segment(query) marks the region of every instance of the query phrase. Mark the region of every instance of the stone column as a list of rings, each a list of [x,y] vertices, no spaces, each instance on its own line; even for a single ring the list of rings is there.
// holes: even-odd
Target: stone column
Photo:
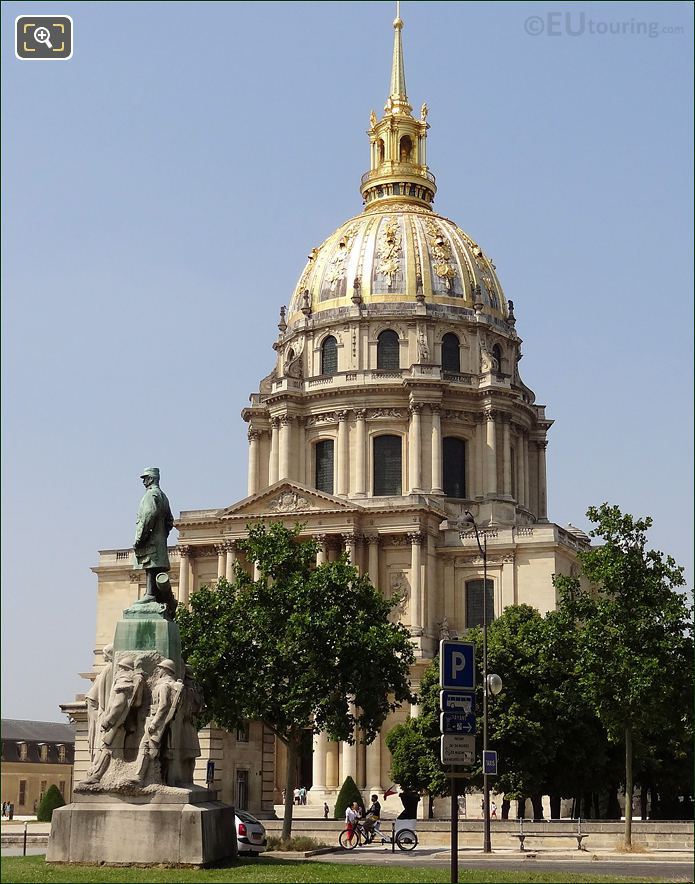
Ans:
[[[279,467],[278,480],[286,479],[290,479],[290,460],[293,417],[289,415],[284,415],[280,418],[279,441]]]
[[[306,441],[306,427],[305,418],[300,416],[296,418],[297,424],[297,480],[302,484],[306,484],[306,466],[307,462]]]
[[[279,470],[279,433],[280,421],[277,417],[271,419],[271,441],[270,452],[269,475],[269,485],[275,484],[278,480]]]
[[[319,534],[314,536],[319,545],[316,557],[316,562],[317,566],[324,564],[327,560],[326,541],[326,534]]]
[[[421,492],[421,419],[422,403],[413,403],[410,407],[410,415],[411,413],[408,441],[409,445],[410,487],[410,493]]]
[[[224,544],[217,544],[215,548],[217,555],[217,575],[218,579],[225,576],[226,564],[226,549]]]
[[[378,535],[368,535],[366,539],[368,544],[368,572],[371,583],[377,588],[379,584],[379,539]]]
[[[381,734],[378,734],[374,741],[366,746],[366,784],[369,794],[381,791]]]
[[[510,424],[509,417],[505,415],[502,419],[503,441],[503,485],[502,494],[509,497],[513,496],[511,485],[511,453],[510,430]]]
[[[425,603],[426,619],[424,626],[429,633],[436,633],[436,601],[437,597],[436,576],[436,570],[437,566],[436,557],[435,540],[428,532],[427,537],[427,556],[425,572],[426,573],[425,592],[426,605]]]
[[[354,566],[358,566],[358,561],[357,548],[358,538],[356,534],[343,534],[343,540],[345,545],[345,549],[348,554],[349,563]]]
[[[339,782],[339,743],[330,739],[327,743],[326,758],[326,787],[330,789],[338,788],[343,784]]]
[[[441,423],[441,407],[438,403],[430,405],[432,416],[431,445],[431,471],[432,475],[431,490],[431,494],[443,494],[442,479],[442,446]]]
[[[326,774],[327,736],[325,732],[321,732],[313,735],[312,781],[312,790],[323,791],[326,787]]]
[[[357,748],[355,743],[351,744],[344,742],[342,744],[342,761],[341,784],[347,776],[351,776],[353,780],[357,781],[357,755],[356,750]],[[351,714],[355,715],[355,709],[354,704],[350,704],[350,710]],[[352,736],[357,736],[354,732]]]
[[[523,452],[523,437],[520,429],[517,435],[516,450],[516,489],[513,489],[513,496],[514,494],[520,507],[524,505],[524,475]]]
[[[412,533],[407,536],[411,544],[411,569],[410,578],[411,586],[410,609],[411,633],[415,635],[422,635],[421,604],[422,606],[421,581],[421,555],[423,539],[423,535],[419,533]]]
[[[496,441],[495,412],[490,409],[486,409],[485,413],[486,429],[486,474],[485,495],[493,497],[497,495],[497,474],[496,451]]]
[[[228,541],[226,544],[226,552],[225,575],[228,582],[232,582],[234,578],[234,564],[236,560],[236,550],[234,541]]]
[[[524,504],[526,508],[530,508],[530,486],[529,467],[528,444],[528,437],[525,431],[523,437],[523,463],[524,485]]]
[[[260,578],[260,570],[258,562],[256,561],[253,565],[253,578],[254,582],[259,580]]]
[[[348,492],[348,474],[349,462],[348,439],[348,429],[347,422],[349,411],[341,411],[337,413],[338,421],[338,449],[337,490],[337,496],[347,496]]]
[[[538,516],[541,521],[547,521],[547,492],[546,469],[546,449],[548,444],[547,440],[537,441],[538,457]]]
[[[180,604],[187,605],[189,600],[190,563],[189,559],[190,555],[190,547],[186,546],[179,546],[180,564],[179,583],[178,600]]]
[[[250,496],[258,492],[259,485],[259,460],[260,438],[260,433],[255,430],[249,429],[248,435],[249,443],[248,482],[248,495]]]
[[[476,449],[475,472],[476,482],[475,493],[476,497],[481,498],[485,496],[486,454],[486,426],[484,414],[480,414],[476,416]]]
[[[356,474],[354,478],[354,493],[355,497],[366,497],[366,409],[359,409],[355,411],[356,419],[356,456],[355,460],[356,470]]]

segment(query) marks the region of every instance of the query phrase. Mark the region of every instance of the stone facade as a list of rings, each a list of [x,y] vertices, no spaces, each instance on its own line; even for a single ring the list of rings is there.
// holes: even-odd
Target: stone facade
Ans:
[[[577,554],[589,541],[583,533],[551,523],[547,513],[546,447],[552,422],[520,376],[521,344],[512,302],[506,299],[493,262],[470,236],[431,208],[437,186],[426,162],[427,107],[415,119],[406,95],[401,40],[402,20],[396,19],[391,90],[382,119],[370,116],[370,169],[362,178],[363,213],[347,221],[312,252],[286,308],[281,308],[273,365],[241,414],[248,427],[248,497],[225,508],[182,512],[177,522],[179,546],[171,552],[171,583],[181,605],[201,586],[232,575],[234,562],[249,567],[238,547],[250,520],[302,522],[304,535],[319,540],[318,564],[344,553],[385,594],[403,597],[394,614],[409,628],[418,658],[412,674],[415,689],[442,636],[462,635],[481,620],[483,566],[474,535],[462,533],[460,518],[469,509],[485,534],[495,616],[510,604],[529,603],[545,613],[556,606],[552,574],[573,572]],[[212,729],[204,741],[208,758],[214,758],[222,799],[238,803],[238,771],[248,771],[248,806],[254,813],[269,814],[282,793],[284,751],[260,725],[253,723],[248,745]],[[300,764],[298,785],[310,785],[312,802],[334,797],[348,773],[366,790],[382,791],[391,784],[389,754],[381,737],[371,745],[335,743],[318,734]],[[97,649],[109,642],[119,613],[144,593],[144,576],[131,570],[131,550],[101,551],[98,574]],[[383,725],[382,735],[404,717],[418,712],[403,708]],[[197,769],[203,776],[206,756]]]
[[[14,805],[14,816],[34,815],[41,799],[51,785],[57,786],[66,802],[71,802],[73,781],[73,762],[75,735],[73,728],[63,723],[29,721],[9,719],[2,719],[2,803],[8,802]]]

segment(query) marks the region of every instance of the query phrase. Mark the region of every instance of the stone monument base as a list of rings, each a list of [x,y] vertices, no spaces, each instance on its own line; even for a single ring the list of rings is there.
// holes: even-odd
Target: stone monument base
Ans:
[[[82,863],[114,865],[140,865],[205,866],[235,857],[237,853],[234,807],[215,800],[215,793],[201,788],[170,789],[162,793],[137,796],[121,796],[110,794],[76,793],[72,804],[56,809],[53,813],[46,859],[48,863]]]

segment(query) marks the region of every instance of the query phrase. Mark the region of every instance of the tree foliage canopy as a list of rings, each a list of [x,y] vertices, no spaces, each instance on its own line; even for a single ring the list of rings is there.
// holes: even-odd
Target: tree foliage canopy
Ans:
[[[66,803],[63,796],[57,786],[53,784],[47,790],[40,802],[37,811],[37,820],[40,822],[51,822],[52,816],[54,810],[65,805]]]
[[[412,698],[408,673],[415,657],[407,628],[390,622],[391,604],[342,556],[335,562],[315,566],[317,546],[314,540],[299,540],[300,526],[290,529],[277,522],[267,526],[259,523],[248,527],[248,540],[239,545],[250,563],[256,563],[260,577],[256,580],[237,564],[233,584],[221,579],[214,588],[203,587],[191,596],[190,607],[177,611],[183,653],[204,690],[208,719],[229,730],[243,719],[263,721],[288,747],[288,769],[293,762],[306,727],[327,732],[332,739],[353,742],[355,725],[368,742],[375,737],[388,713]],[[287,803],[291,802],[292,773],[288,772]]]

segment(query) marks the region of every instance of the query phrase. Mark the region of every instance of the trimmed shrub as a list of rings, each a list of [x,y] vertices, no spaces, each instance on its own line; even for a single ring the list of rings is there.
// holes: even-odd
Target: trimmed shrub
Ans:
[[[52,814],[55,809],[65,805],[66,803],[61,793],[56,785],[51,785],[41,800],[37,812],[37,820],[41,822],[50,822],[52,818]]]
[[[354,802],[357,802],[358,806],[364,809],[365,805],[358,787],[352,777],[348,776],[344,781],[336,800],[334,814],[334,819],[344,819],[347,808]]]

